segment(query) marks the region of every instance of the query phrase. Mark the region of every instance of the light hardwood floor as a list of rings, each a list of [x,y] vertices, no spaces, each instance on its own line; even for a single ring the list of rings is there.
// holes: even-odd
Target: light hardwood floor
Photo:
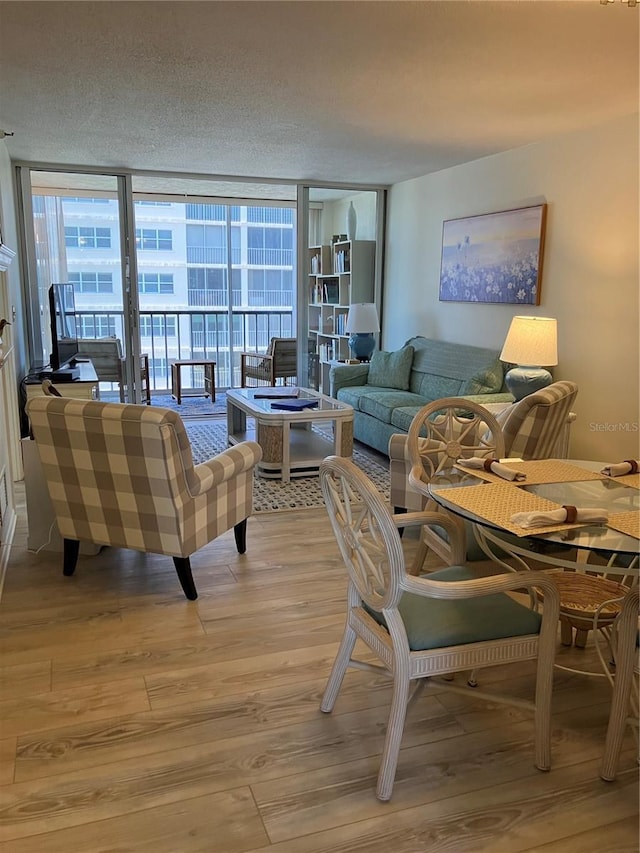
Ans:
[[[626,741],[618,781],[607,784],[598,777],[610,696],[606,682],[558,671],[555,680],[552,772],[542,774],[533,767],[532,722],[526,713],[443,692],[428,692],[410,709],[392,801],[382,805],[373,795],[390,697],[388,682],[369,673],[349,671],[333,715],[321,715],[318,706],[343,625],[345,577],[324,510],[256,515],[249,522],[247,555],[239,556],[229,533],[192,558],[200,599],[190,603],[183,597],[170,559],[107,549],[95,557],[81,557],[74,578],[63,578],[59,555],[27,553],[24,520],[11,556],[1,604],[0,789],[0,848],[3,853],[191,853],[198,850],[214,853],[393,853],[505,851],[638,853],[638,775],[632,736]],[[508,679],[515,695],[529,692],[531,667],[483,671],[482,680]]]

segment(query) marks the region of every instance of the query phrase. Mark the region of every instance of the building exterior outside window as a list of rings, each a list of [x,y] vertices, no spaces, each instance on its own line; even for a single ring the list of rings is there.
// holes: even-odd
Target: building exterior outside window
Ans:
[[[292,208],[196,203],[135,201],[135,212],[141,351],[149,354],[151,371],[160,387],[162,370],[175,358],[214,358],[217,362],[217,382],[221,388],[237,383],[237,360],[234,350],[249,349],[265,350],[272,334],[288,337],[295,335],[295,214]],[[64,247],[59,246],[56,262],[59,279],[74,282],[81,336],[100,337],[114,335],[124,340],[122,315],[123,309],[118,204],[117,199],[78,197],[34,198],[34,220],[39,216],[51,233],[54,216],[63,227]],[[231,226],[231,293],[228,288],[228,259],[227,216],[229,211]],[[231,331],[229,327],[229,298],[234,311]],[[279,325],[275,331],[271,319],[277,315]]]

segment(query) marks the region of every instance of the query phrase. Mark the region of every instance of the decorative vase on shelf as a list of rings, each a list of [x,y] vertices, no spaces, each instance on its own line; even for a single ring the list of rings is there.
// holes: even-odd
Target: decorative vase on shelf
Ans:
[[[346,225],[347,235],[349,240],[355,240],[356,236],[357,220],[357,214],[353,202],[351,202],[348,211],[347,210]]]

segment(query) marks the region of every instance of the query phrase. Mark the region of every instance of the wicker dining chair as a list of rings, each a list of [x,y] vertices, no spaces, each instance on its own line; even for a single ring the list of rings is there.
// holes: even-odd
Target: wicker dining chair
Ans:
[[[620,613],[613,627],[613,645],[615,660],[615,674],[613,678],[613,692],[608,726],[600,775],[605,781],[613,781],[616,776],[625,729],[627,725],[635,726],[637,739],[638,719],[638,691],[637,678],[640,674],[640,661],[638,655],[638,611],[640,603],[639,589],[637,585],[626,593]]]
[[[444,398],[426,405],[417,412],[412,421],[407,438],[407,452],[411,465],[408,478],[410,486],[422,497],[425,508],[453,518],[458,530],[458,536],[464,555],[467,550],[467,527],[462,520],[436,505],[429,495],[428,488],[431,480],[442,472],[453,467],[458,458],[467,458],[473,456],[502,458],[504,454],[504,441],[500,427],[493,415],[480,405],[462,398]],[[422,532],[421,547],[417,553],[412,571],[418,574],[428,551],[432,550],[448,563],[452,561],[452,547],[450,539],[443,527],[426,526]]]
[[[410,702],[427,683],[490,701],[502,701],[532,710],[535,722],[535,765],[543,771],[550,768],[550,713],[559,601],[556,586],[543,573],[533,572],[502,574],[478,579],[468,567],[452,566],[419,578],[407,574],[397,518],[367,476],[349,459],[331,456],[321,462],[320,482],[332,528],[348,573],[347,614],[343,637],[321,702],[321,711],[331,713],[348,667],[386,673],[394,680],[391,706],[377,785],[377,797],[383,801],[391,798],[406,714]],[[479,691],[442,678],[455,672],[528,660],[537,660],[535,698],[531,701]],[[544,591],[545,605],[541,615],[505,593],[523,589]],[[359,660],[352,655],[358,638],[380,659],[380,666]],[[437,513],[416,513],[412,521],[421,525],[442,523]],[[411,681],[416,689],[409,698]]]

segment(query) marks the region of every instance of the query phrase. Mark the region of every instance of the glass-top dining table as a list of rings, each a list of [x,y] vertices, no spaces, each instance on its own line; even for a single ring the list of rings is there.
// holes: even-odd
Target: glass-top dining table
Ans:
[[[640,514],[640,489],[626,478],[617,479],[599,474],[604,463],[578,460],[557,460],[560,470],[570,474],[571,467],[591,473],[593,478],[564,480],[553,482],[500,482],[486,482],[480,473],[456,468],[440,472],[428,486],[429,496],[440,506],[471,522],[479,544],[487,556],[513,571],[513,565],[503,562],[505,553],[520,563],[522,568],[528,568],[527,559],[534,558],[536,562],[566,568],[637,577],[640,548],[640,540],[637,536],[637,525]],[[494,511],[499,503],[504,505],[512,489],[517,489],[551,502],[559,507],[568,505],[583,508],[601,508],[607,511],[608,522],[599,524],[558,525],[543,532],[527,531],[509,523],[506,516]],[[466,493],[466,489],[484,489],[484,493]],[[527,463],[522,463],[518,468],[527,471]],[[624,520],[619,529],[612,525]]]
[[[567,570],[600,578],[597,595],[592,599],[593,607],[575,609],[574,593],[586,587],[575,575],[567,576],[561,587],[561,607],[562,645],[571,646],[574,627],[576,631],[576,646],[584,647],[587,631],[594,627],[595,648],[599,662],[597,671],[555,663],[556,667],[571,672],[608,678],[612,682],[609,662],[612,654],[611,645],[603,646],[600,639],[601,631],[609,644],[609,628],[617,612],[624,590],[638,583],[640,546],[640,477],[615,479],[601,474],[602,462],[571,460],[549,460],[527,463],[508,460],[504,463],[527,473],[528,480],[516,483],[494,477],[487,483],[487,475],[456,468],[441,472],[428,484],[428,493],[437,504],[470,522],[479,545],[489,558],[509,572],[549,567]],[[533,530],[523,529],[512,521],[512,509],[547,510],[568,507],[605,510],[607,521],[596,524],[559,524]],[[615,608],[607,613],[602,609],[611,605]],[[587,598],[594,590],[590,585]]]

